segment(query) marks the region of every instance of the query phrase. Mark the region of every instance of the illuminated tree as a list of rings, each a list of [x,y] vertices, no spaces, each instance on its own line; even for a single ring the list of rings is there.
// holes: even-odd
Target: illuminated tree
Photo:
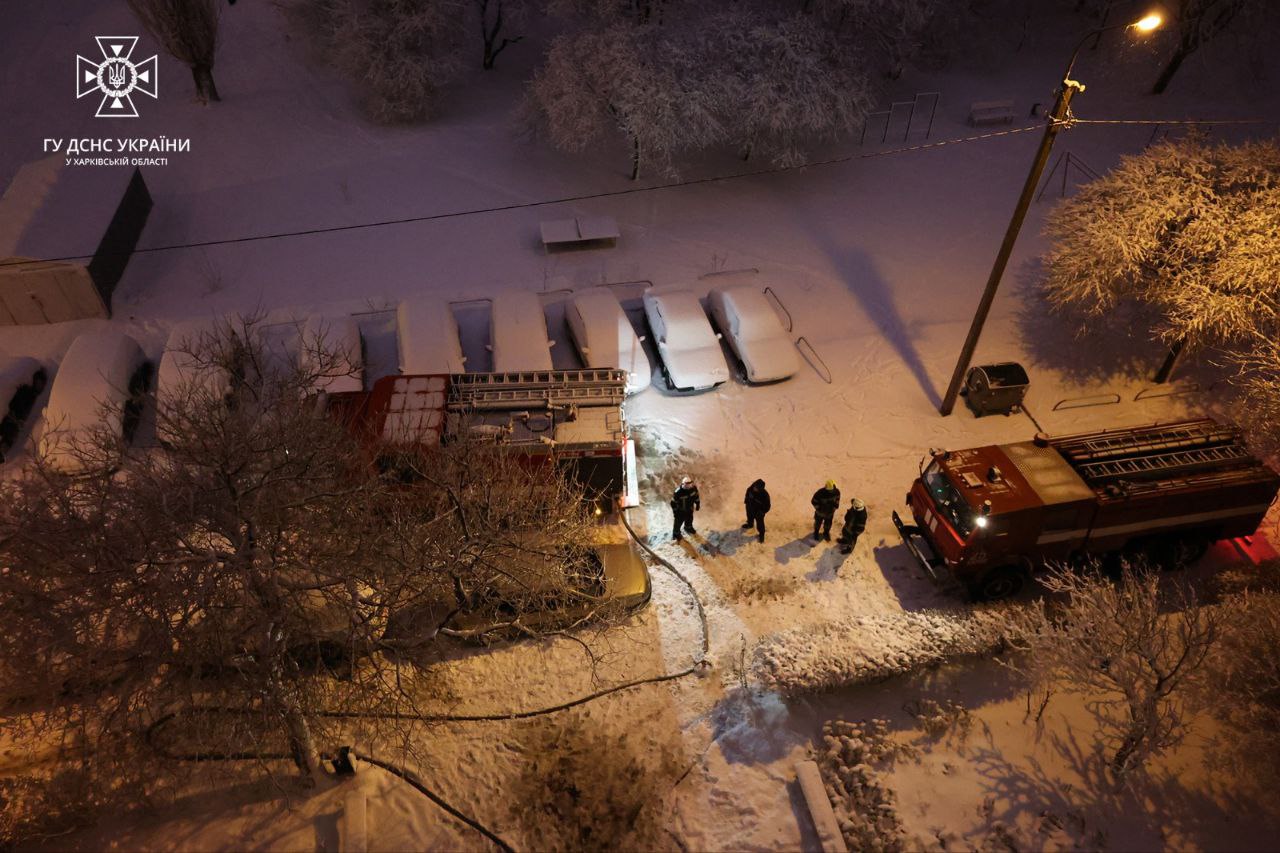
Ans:
[[[1049,217],[1046,231],[1054,242],[1047,256],[1045,293],[1053,306],[1078,308],[1088,316],[1103,316],[1125,304],[1136,303],[1154,310],[1156,321],[1150,332],[1174,348],[1249,346],[1274,332],[1280,303],[1280,256],[1275,235],[1280,232],[1280,146],[1272,141],[1213,146],[1199,138],[1158,144],[1139,155],[1127,157],[1107,175],[1083,186],[1074,197],[1061,203]]]

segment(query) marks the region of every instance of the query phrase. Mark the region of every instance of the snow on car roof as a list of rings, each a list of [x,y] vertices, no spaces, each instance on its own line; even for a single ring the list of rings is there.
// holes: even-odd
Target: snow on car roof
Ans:
[[[82,334],[73,341],[58,370],[44,415],[45,429],[73,432],[91,427],[100,421],[104,406],[116,407],[128,395],[128,385],[134,371],[144,359],[141,349],[133,338],[121,332],[109,329]]]
[[[402,301],[397,308],[397,344],[401,372],[407,374],[441,374],[464,373],[465,361],[462,351],[455,320],[447,302],[442,299],[417,296]]]
[[[722,297],[738,316],[739,320],[736,336],[746,340],[783,336],[784,331],[776,313],[761,290],[751,285],[738,285],[720,289]]]
[[[510,291],[493,298],[491,315],[494,368],[495,372],[511,372],[552,369],[545,316],[540,298],[536,293],[525,291]]]
[[[716,340],[698,298],[691,291],[681,288],[673,288],[646,291],[646,295],[657,302],[666,327],[668,340],[681,348],[698,348],[716,345]]]

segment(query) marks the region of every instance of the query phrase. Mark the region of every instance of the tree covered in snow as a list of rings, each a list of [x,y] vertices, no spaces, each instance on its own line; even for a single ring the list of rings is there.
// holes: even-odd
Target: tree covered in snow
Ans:
[[[218,330],[190,345],[186,380],[158,401],[156,418],[163,449],[120,454],[119,437],[101,430],[80,447],[88,470],[73,478],[37,461],[0,486],[0,696],[11,712],[0,724],[14,742],[56,744],[54,766],[72,767],[144,741],[167,755],[235,753],[291,759],[308,779],[320,773],[322,753],[356,741],[395,744],[421,703],[439,697],[431,666],[451,634],[535,635],[547,630],[547,601],[595,602],[598,569],[582,545],[593,527],[580,489],[550,469],[526,465],[494,445],[461,440],[434,452],[405,452],[386,474],[359,440],[308,395],[318,377],[349,369],[349,359],[320,351],[294,365],[273,357],[250,324]],[[233,376],[232,389],[204,380],[211,369]]]
[[[148,32],[175,58],[190,67],[198,98],[203,102],[221,100],[212,75],[218,40],[219,6],[218,0],[128,0],[128,4]]]
[[[1243,588],[1228,595],[1221,605],[1225,612],[1222,638],[1215,648],[1208,667],[1207,704],[1232,734],[1225,741],[1227,760],[1240,770],[1239,777],[1269,800],[1280,783],[1280,561],[1272,560],[1257,566],[1244,565]]]
[[[1086,315],[1101,316],[1128,302],[1151,307],[1157,318],[1152,333],[1171,345],[1233,347],[1276,334],[1280,297],[1280,146],[1270,140],[1237,146],[1211,145],[1199,138],[1156,144],[1141,154],[1127,157],[1107,175],[1083,186],[1075,197],[1062,202],[1048,218],[1047,232],[1054,242],[1047,256],[1045,291],[1051,305],[1081,309]]]
[[[317,0],[295,7],[305,16],[325,59],[356,83],[367,112],[375,121],[390,123],[413,121],[432,116],[444,89],[463,69],[470,0]]]
[[[581,151],[597,146],[617,132],[632,148],[632,178],[638,177],[644,161],[667,168],[678,154],[712,146],[726,136],[717,104],[705,86],[706,69],[696,43],[658,26],[616,23],[600,28],[588,28],[553,39],[544,64],[529,83],[523,111],[527,125],[562,150]]]
[[[1205,664],[1222,630],[1218,612],[1201,606],[1189,589],[1163,589],[1158,573],[1139,567],[1125,567],[1115,582],[1097,574],[1056,568],[1041,579],[1045,588],[1061,597],[1061,605],[1051,608],[1043,601],[1010,614],[1016,646],[1024,653],[1021,668],[1032,677],[1033,685],[1046,698],[1056,689],[1086,694],[1110,753],[1108,764],[1117,782],[1148,758],[1176,745],[1185,735],[1193,689],[1204,676]]]
[[[940,10],[938,0],[805,0],[804,8],[817,16],[841,41],[862,51],[876,54],[876,60],[867,64],[872,67],[882,68],[885,74],[896,79],[921,48],[927,31]]]
[[[563,150],[581,151],[619,134],[632,146],[633,177],[638,177],[642,161],[668,171],[679,155],[734,144],[744,153],[763,148],[782,162],[796,162],[803,144],[851,131],[860,124],[870,103],[869,86],[857,58],[825,28],[802,13],[774,14],[762,6],[746,4],[718,12],[698,11],[682,4],[678,9],[625,3],[608,5],[616,14],[602,23],[592,16],[585,26],[554,38],[543,66],[529,83],[523,111],[527,125]],[[658,24],[655,9],[668,16]]]

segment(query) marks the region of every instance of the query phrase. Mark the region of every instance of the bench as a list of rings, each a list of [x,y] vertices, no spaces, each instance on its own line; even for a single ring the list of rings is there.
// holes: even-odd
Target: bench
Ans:
[[[971,105],[968,123],[974,126],[986,124],[1011,123],[1014,117],[1012,100],[1004,100],[1000,101],[991,101],[973,102]]]
[[[578,247],[601,245],[613,245],[620,235],[616,219],[603,215],[602,217],[581,217],[572,219],[543,221],[540,225],[541,239],[545,249],[549,251],[553,248]]]

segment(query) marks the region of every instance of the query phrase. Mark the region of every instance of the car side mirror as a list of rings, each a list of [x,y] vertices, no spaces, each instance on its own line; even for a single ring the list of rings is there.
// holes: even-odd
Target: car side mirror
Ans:
[[[715,336],[717,340],[722,340],[722,334],[717,332],[716,334],[715,332]]]
[[[643,335],[639,335],[637,340],[643,343],[647,340],[647,336]]]
[[[554,347],[557,341],[553,340],[549,340],[548,343],[549,347]]]
[[[490,344],[485,344],[485,349],[490,352],[492,352],[494,347]]]

